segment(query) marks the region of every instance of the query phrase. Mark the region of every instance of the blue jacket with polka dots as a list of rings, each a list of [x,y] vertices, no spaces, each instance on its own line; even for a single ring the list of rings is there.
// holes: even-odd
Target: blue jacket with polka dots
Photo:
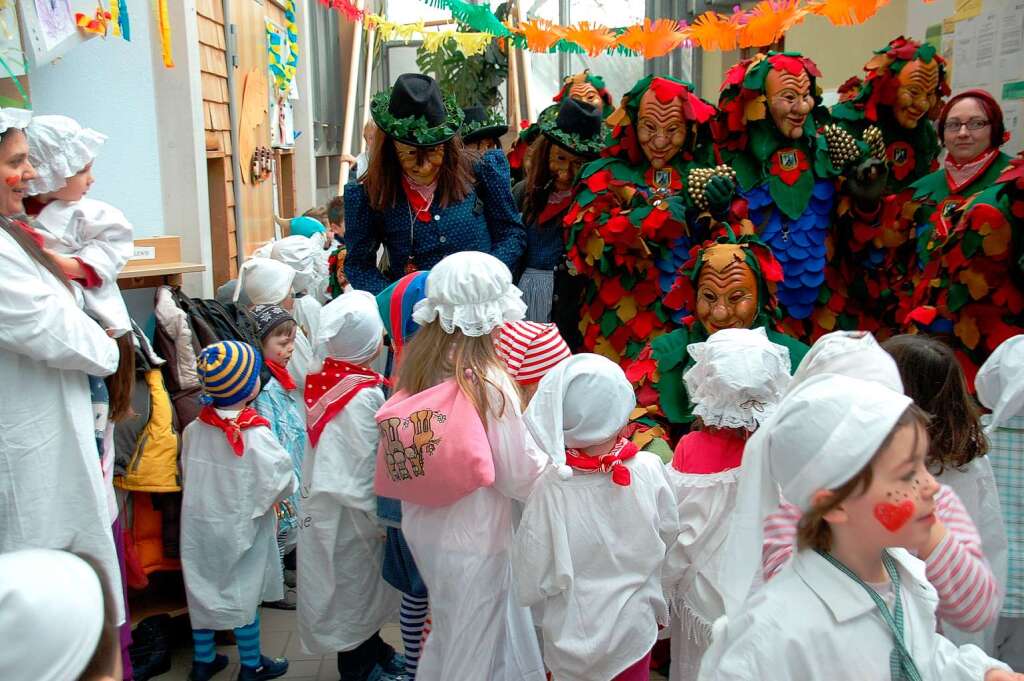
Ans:
[[[526,234],[512,197],[508,161],[500,151],[490,150],[475,164],[476,186],[461,202],[446,207],[432,206],[433,219],[428,222],[414,221],[405,194],[400,194],[396,205],[382,211],[374,211],[368,203],[364,185],[357,182],[349,183],[345,189],[345,241],[347,249],[345,273],[353,288],[377,294],[404,274],[410,256],[416,270],[427,270],[452,253],[471,250],[489,253],[502,261],[515,273],[526,246]],[[382,240],[388,249],[390,264],[388,271],[382,273],[377,266],[378,253]]]

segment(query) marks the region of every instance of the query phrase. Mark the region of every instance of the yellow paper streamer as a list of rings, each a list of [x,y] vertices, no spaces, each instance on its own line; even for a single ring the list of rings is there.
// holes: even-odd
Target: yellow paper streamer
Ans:
[[[471,57],[483,53],[492,40],[494,36],[484,33],[453,33],[452,37],[455,41],[460,52],[467,57]]]
[[[167,0],[154,0],[157,4],[157,10],[161,39],[162,56],[165,68],[173,68],[175,64],[173,60],[171,38],[171,33]]]

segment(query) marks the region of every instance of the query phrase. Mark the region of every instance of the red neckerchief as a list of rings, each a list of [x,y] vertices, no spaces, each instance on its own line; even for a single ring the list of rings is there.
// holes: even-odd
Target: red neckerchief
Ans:
[[[290,391],[295,390],[297,386],[294,380],[290,375],[286,367],[270,360],[264,359],[264,363],[267,367],[273,376],[286,391]]]
[[[417,219],[422,222],[429,222],[432,218],[430,211],[436,187],[436,183],[429,185],[422,185],[416,184],[403,175],[402,180],[402,186],[405,193],[411,209],[414,213]]]
[[[270,427],[269,421],[258,414],[255,409],[248,407],[244,408],[235,419],[229,420],[221,417],[212,406],[204,406],[201,410],[198,417],[200,421],[220,429],[225,433],[228,442],[237,457],[242,457],[244,450],[244,444],[242,436],[242,430],[252,427],[264,426]]]
[[[12,221],[27,235],[42,249],[45,248],[44,243],[45,243],[44,238],[38,231],[25,222],[16,219]]]
[[[324,428],[351,400],[361,390],[382,384],[384,378],[372,370],[338,359],[326,358],[321,372],[308,375],[304,393],[304,399],[307,412],[307,428],[312,446],[316,446]]]
[[[952,193],[956,194],[976,180],[988,169],[999,153],[998,149],[994,148],[986,151],[973,160],[958,165],[948,153],[944,163],[947,183]]]
[[[537,220],[538,224],[543,224],[553,219],[568,209],[572,199],[572,191],[563,193],[566,194],[560,198],[557,197],[557,192],[552,194],[549,198],[548,203],[539,215]]]
[[[605,473],[611,472],[612,482],[621,486],[629,486],[631,482],[631,472],[622,462],[634,458],[638,451],[636,445],[624,438],[620,438],[613,449],[608,454],[601,456],[589,456],[576,449],[566,449],[566,464],[572,468],[585,471],[593,471],[600,470]]]

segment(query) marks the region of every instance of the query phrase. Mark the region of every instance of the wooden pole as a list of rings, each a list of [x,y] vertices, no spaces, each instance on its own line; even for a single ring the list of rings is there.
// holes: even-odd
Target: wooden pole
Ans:
[[[358,88],[359,65],[364,27],[360,21],[354,28],[349,62],[348,85],[346,96],[346,104],[341,145],[342,154],[348,153],[350,149],[350,142],[354,127],[356,115],[356,103]],[[349,176],[349,163],[341,164],[337,194],[342,195]],[[362,10],[364,6],[364,0],[354,0],[356,8]],[[372,59],[372,55],[368,55],[368,59]],[[339,33],[339,41],[341,37]]]
[[[521,107],[521,115],[523,120],[532,120],[532,102],[530,82],[531,82],[531,61],[529,51],[522,48],[517,48],[519,67],[518,71],[520,79],[519,86],[519,91]],[[517,27],[522,21],[522,14],[521,3],[517,0],[513,6],[515,21]]]
[[[362,124],[360,128],[360,133],[365,126],[370,117],[370,104],[372,96],[372,84],[373,58],[375,46],[375,30],[372,29],[367,32],[367,57],[364,74],[364,90],[363,107]],[[369,151],[363,148],[364,142],[361,134],[360,134],[359,149],[365,151]]]

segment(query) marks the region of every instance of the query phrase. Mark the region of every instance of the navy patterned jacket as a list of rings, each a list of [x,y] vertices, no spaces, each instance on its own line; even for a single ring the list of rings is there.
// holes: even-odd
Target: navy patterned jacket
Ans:
[[[374,211],[368,203],[364,186],[356,181],[345,187],[345,240],[347,251],[345,274],[353,287],[375,295],[402,276],[410,254],[418,270],[430,269],[446,256],[456,252],[471,250],[489,253],[502,261],[515,273],[526,246],[526,235],[511,193],[508,161],[500,151],[490,150],[475,164],[476,186],[462,202],[443,208],[434,205],[431,209],[434,219],[429,222],[416,221],[410,238],[410,225],[413,220],[405,194],[400,192],[397,205],[381,212]],[[389,250],[390,270],[382,274],[377,267],[377,256],[382,236]]]

